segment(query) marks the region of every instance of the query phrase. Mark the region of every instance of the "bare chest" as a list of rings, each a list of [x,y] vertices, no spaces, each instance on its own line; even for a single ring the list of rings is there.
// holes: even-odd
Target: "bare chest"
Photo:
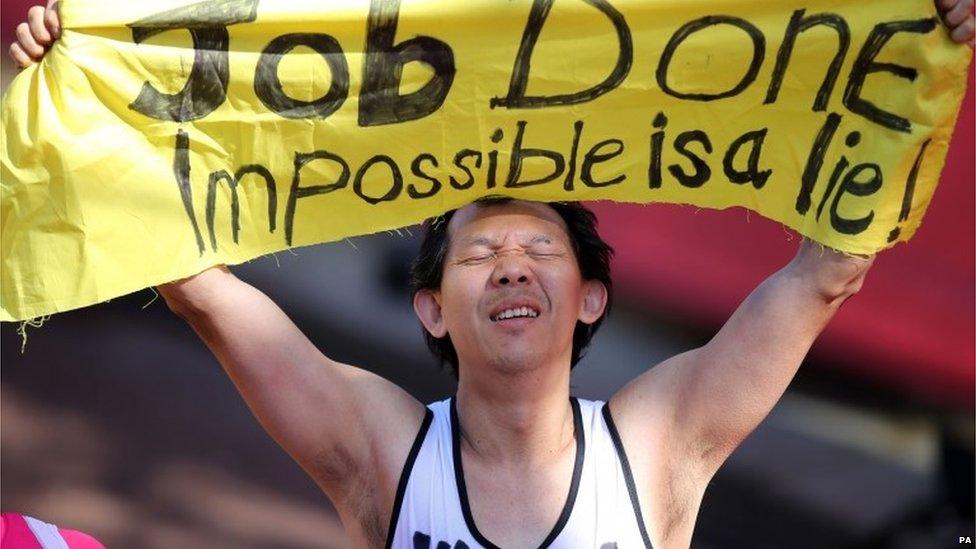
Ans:
[[[496,545],[503,547],[538,547],[552,534],[565,510],[571,509],[570,493],[574,471],[574,461],[572,452],[566,452],[567,456],[561,456],[546,466],[515,468],[494,468],[478,464],[471,460],[465,462],[464,472],[467,504],[475,527],[481,535]]]

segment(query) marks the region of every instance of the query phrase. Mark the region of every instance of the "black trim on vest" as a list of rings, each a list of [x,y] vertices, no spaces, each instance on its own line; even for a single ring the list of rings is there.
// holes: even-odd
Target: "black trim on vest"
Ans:
[[[583,428],[580,407],[577,398],[571,397],[571,401],[574,425],[574,433],[577,445],[572,480],[566,503],[555,525],[550,533],[540,546],[540,549],[545,548],[554,542],[569,520],[574,506],[581,478],[585,455],[585,435]]]
[[[576,443],[576,451],[573,474],[570,489],[562,511],[553,528],[538,549],[547,548],[557,538],[570,518],[577,495],[583,467],[585,452],[585,440],[579,403],[575,397],[571,397],[574,427],[574,436]],[[460,440],[460,429],[456,406],[456,398],[452,397],[450,403],[451,424],[453,444],[453,451],[455,478],[460,499],[464,520],[472,536],[481,544],[488,549],[501,549],[489,540],[477,529],[469,504],[461,459]]]
[[[417,457],[433,419],[433,412],[427,407],[424,418],[405,462],[399,479],[385,547],[389,549],[392,547],[395,531],[409,479]]]
[[[647,549],[653,549],[647,532],[642,514],[639,500],[634,479],[632,473],[619,433],[613,420],[611,414],[609,407],[609,401],[602,407],[602,414],[608,429],[624,474],[626,484],[632,504],[641,536]]]

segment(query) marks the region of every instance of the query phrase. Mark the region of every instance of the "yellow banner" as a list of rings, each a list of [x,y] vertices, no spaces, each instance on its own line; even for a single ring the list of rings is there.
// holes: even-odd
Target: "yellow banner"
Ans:
[[[19,74],[3,97],[1,320],[23,319],[84,306],[189,275],[218,263],[236,264],[273,251],[408,225],[489,194],[504,194],[535,200],[600,200],[686,203],[709,208],[746,207],[831,247],[851,253],[872,253],[913,235],[934,192],[964,89],[970,50],[950,43],[930,0],[813,0],[803,4],[733,0],[651,2],[640,0],[372,0],[316,1],[215,0],[202,3],[63,0],[63,35],[43,61]]]

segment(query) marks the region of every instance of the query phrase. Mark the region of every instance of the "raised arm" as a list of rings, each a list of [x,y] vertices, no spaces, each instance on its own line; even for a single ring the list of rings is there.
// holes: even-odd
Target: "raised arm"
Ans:
[[[697,463],[702,473],[710,476],[740,442],[762,421],[782,395],[814,341],[843,303],[860,289],[872,259],[845,256],[805,239],[793,260],[758,286],[744,301],[713,339],[702,347],[671,358],[636,379],[613,398],[611,411],[627,426],[639,426],[654,417],[661,435],[673,443],[673,450],[692,463]]]
[[[815,339],[846,300],[859,290],[873,259],[846,256],[805,240],[794,259],[753,291],[711,341],[704,346],[672,358],[636,378],[611,398],[610,409],[632,464],[639,491],[654,508],[650,520],[664,542],[674,531],[689,536],[704,487],[724,460],[768,414],[784,392]],[[974,33],[973,0],[935,0],[949,35],[955,42],[972,44]]]
[[[374,481],[394,490],[398,474],[424,414],[424,407],[399,387],[372,373],[333,361],[322,354],[265,294],[240,280],[224,267],[216,267],[188,279],[160,286],[160,291],[170,308],[189,323],[218,359],[263,427],[316,481],[340,508],[351,491],[364,490],[363,482]]]

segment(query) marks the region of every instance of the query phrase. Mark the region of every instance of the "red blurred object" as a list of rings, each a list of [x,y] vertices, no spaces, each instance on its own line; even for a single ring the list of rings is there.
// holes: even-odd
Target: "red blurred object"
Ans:
[[[861,292],[846,304],[811,351],[818,363],[904,393],[939,408],[971,410],[974,404],[976,325],[976,237],[974,233],[974,206],[976,195],[974,169],[974,99],[971,85],[965,98],[940,183],[923,222],[913,239],[880,254]],[[718,327],[757,283],[789,260],[796,247],[797,237],[790,238],[783,227],[742,209],[706,211],[687,206],[657,205],[652,207],[603,203],[594,207],[601,219],[601,232],[617,249],[614,278],[620,299],[632,299],[686,322]]]

